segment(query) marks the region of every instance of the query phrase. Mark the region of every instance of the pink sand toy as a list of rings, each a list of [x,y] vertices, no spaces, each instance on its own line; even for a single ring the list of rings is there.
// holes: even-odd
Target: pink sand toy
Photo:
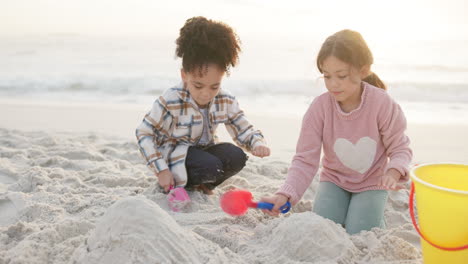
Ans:
[[[188,205],[191,201],[184,187],[176,187],[170,186],[169,192],[167,196],[168,203],[171,210],[175,212],[179,212]]]

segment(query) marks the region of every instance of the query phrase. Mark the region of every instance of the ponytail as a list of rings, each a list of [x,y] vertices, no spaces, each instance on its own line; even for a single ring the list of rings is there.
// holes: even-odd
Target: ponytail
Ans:
[[[385,84],[383,82],[378,76],[378,75],[372,72],[372,73],[363,79],[363,81],[368,83],[376,87],[381,88],[385,90],[387,90],[387,88]]]

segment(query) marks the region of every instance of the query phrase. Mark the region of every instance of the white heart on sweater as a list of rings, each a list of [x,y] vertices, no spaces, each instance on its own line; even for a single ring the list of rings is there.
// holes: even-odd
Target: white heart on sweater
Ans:
[[[374,160],[376,152],[377,143],[372,139],[368,137],[360,138],[356,144],[351,143],[349,140],[343,138],[339,138],[335,141],[334,148],[336,155],[341,162],[343,164],[349,168],[358,172],[363,173],[367,171],[371,166]]]

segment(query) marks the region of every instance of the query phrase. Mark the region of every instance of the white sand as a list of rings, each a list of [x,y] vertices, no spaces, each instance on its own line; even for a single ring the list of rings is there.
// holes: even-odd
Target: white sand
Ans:
[[[413,228],[408,215],[408,190],[391,192],[385,213],[388,226],[386,230],[377,229],[350,236],[339,226],[310,212],[318,181],[314,181],[299,204],[290,213],[278,218],[272,218],[252,209],[244,216],[235,218],[223,213],[218,204],[220,195],[230,188],[235,187],[250,190],[256,199],[274,192],[283,181],[294,149],[300,123],[298,119],[279,119],[251,116],[251,121],[264,130],[271,144],[274,156],[263,159],[251,157],[244,170],[227,181],[210,196],[195,192],[188,192],[193,202],[187,213],[174,213],[169,210],[164,194],[159,192],[156,179],[144,165],[133,138],[133,132],[145,111],[145,107],[119,106],[46,105],[1,101],[0,106],[0,263],[421,263],[419,239]],[[468,135],[467,126],[413,126],[409,127],[417,163],[448,160],[462,162],[467,159],[468,141],[461,136]],[[437,138],[440,133],[446,137]]]

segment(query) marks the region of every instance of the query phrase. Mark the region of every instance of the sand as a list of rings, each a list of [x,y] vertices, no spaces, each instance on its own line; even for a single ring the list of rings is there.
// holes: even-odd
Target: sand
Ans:
[[[318,182],[316,178],[299,204],[288,214],[273,218],[253,209],[241,217],[228,216],[219,207],[219,197],[232,187],[250,190],[256,199],[274,192],[283,181],[293,154],[301,118],[277,118],[251,115],[250,120],[263,130],[272,148],[273,156],[263,159],[252,157],[241,172],[224,183],[210,196],[197,192],[188,192],[193,204],[182,213],[174,213],[168,207],[165,196],[160,191],[156,179],[142,162],[133,134],[145,111],[145,107],[126,105],[85,105],[45,104],[1,100],[0,110],[0,263],[422,263],[419,239],[410,222],[408,211],[408,189],[390,193],[385,213],[387,229],[375,229],[351,236],[340,226],[311,212]],[[468,134],[467,125],[408,125],[415,156],[414,163],[441,161],[466,162],[468,145],[464,135]]]

